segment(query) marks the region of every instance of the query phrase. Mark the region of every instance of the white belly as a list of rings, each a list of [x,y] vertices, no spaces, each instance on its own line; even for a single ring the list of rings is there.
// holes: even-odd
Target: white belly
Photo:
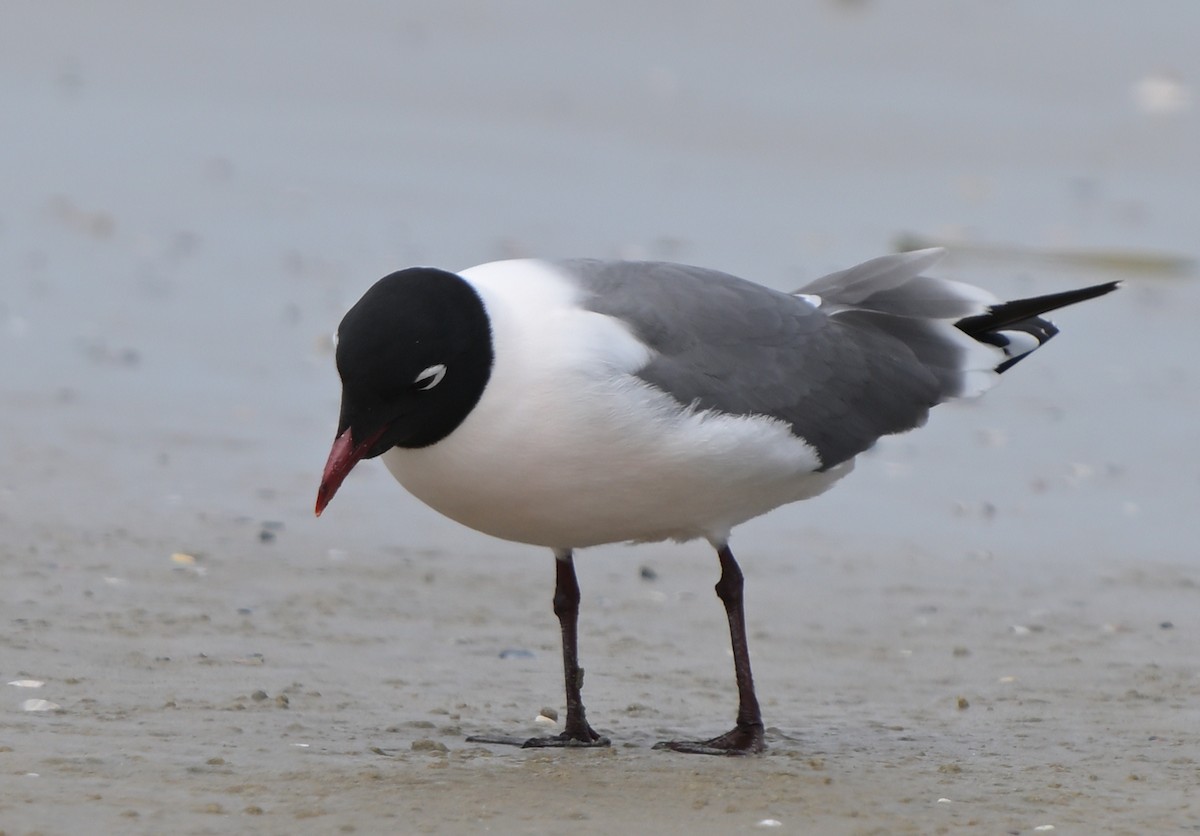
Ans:
[[[573,286],[549,267],[520,264],[518,282],[510,264],[485,266],[462,273],[479,290],[491,319],[496,360],[490,381],[478,404],[459,427],[439,443],[423,449],[394,448],[383,455],[384,464],[407,490],[437,511],[471,528],[505,539],[563,549],[615,542],[705,537],[723,543],[731,527],[782,504],[818,495],[851,469],[852,461],[820,474],[816,452],[778,420],[682,410],[673,399],[633,376],[649,357],[647,349],[615,319],[575,308]],[[539,293],[538,322],[522,321],[514,295]],[[547,315],[547,301],[561,300]]]
[[[645,423],[620,420],[565,426],[541,419],[520,434],[477,433],[466,424],[438,445],[418,450],[394,449],[383,455],[384,463],[406,489],[439,512],[467,526],[504,539],[565,549],[615,542],[705,537],[722,543],[733,526],[783,504],[817,495],[851,470],[851,461],[825,473],[814,472],[813,452],[784,428],[764,419],[692,414],[678,419],[685,427],[670,429],[670,418],[657,423],[658,433],[648,432]]]

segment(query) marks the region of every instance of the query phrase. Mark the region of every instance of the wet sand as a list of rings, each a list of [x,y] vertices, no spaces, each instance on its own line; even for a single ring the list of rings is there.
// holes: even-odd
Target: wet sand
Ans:
[[[1027,832],[1046,824],[1068,832],[1179,832],[1193,827],[1200,766],[1196,762],[1195,580],[1178,568],[1113,561],[1076,574],[1022,560],[1017,584],[995,559],[853,554],[823,543],[824,557],[791,563],[786,548],[746,555],[754,655],[772,746],[766,757],[731,760],[650,751],[656,738],[724,730],[734,706],[719,607],[709,596],[712,566],[672,550],[643,549],[583,563],[585,691],[594,724],[615,740],[607,751],[528,751],[466,744],[464,735],[483,732],[539,733],[534,719],[545,704],[562,711],[555,625],[549,609],[549,560],[481,562],[486,556],[381,548],[330,561],[317,542],[288,535],[263,545],[253,522],[217,518],[185,538],[201,556],[182,568],[167,558],[179,538],[53,525],[6,543],[4,677],[41,677],[41,689],[8,687],[0,810],[6,832],[601,832],[679,828],[708,833],[747,831],[772,818],[792,832]],[[27,696],[52,700],[60,710],[21,713],[16,703]],[[651,583],[637,571],[647,559],[659,575]]]
[[[116,4],[105,11],[28,6],[0,38],[0,86],[20,108],[0,202],[0,398],[0,833],[640,833],[1186,832],[1200,828],[1200,564],[1196,552],[1199,288],[1195,275],[1036,258],[1037,250],[1114,249],[1195,257],[1195,197],[1186,176],[1200,134],[1195,109],[1156,115],[1139,109],[1130,86],[1166,66],[1194,84],[1199,74],[1185,24],[1091,15],[1065,77],[1056,50],[1073,23],[1027,4],[948,6],[915,17],[866,2],[760,19],[714,7],[692,17],[673,5],[592,17],[534,4],[503,14],[486,7],[330,10],[306,5],[285,22],[265,8],[206,16]],[[958,254],[943,269],[1008,296],[1120,277],[1123,293],[1057,316],[1064,333],[980,401],[940,408],[924,430],[881,443],[834,492],[743,526],[732,543],[746,573],[751,649],[771,747],[764,757],[720,760],[650,750],[655,740],[725,731],[736,705],[714,555],[704,543],[597,548],[580,554],[581,652],[590,722],[614,740],[608,751],[529,751],[465,743],[471,733],[543,734],[540,709],[563,710],[551,555],[463,530],[409,499],[380,466],[357,469],[321,521],[310,510],[336,417],[338,391],[327,336],[348,304],[378,275],[413,261],[456,267],[511,253],[663,256],[717,266],[784,288],[885,250],[896,235],[909,232],[1026,247],[1012,256]]]

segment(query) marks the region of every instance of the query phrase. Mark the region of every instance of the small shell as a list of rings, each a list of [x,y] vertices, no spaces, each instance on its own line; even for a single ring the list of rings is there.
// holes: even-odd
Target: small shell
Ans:
[[[35,712],[53,711],[61,708],[60,705],[44,699],[30,699],[22,702],[20,706],[24,711]]]

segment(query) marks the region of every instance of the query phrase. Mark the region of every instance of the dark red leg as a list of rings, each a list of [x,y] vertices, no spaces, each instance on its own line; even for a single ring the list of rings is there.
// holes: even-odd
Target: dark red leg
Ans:
[[[715,590],[725,607],[729,624],[739,698],[736,726],[727,733],[707,741],[664,741],[655,745],[655,749],[667,749],[687,753],[723,755],[737,755],[759,753],[765,750],[764,729],[759,706],[754,689],[746,635],[743,600],[743,575],[729,547],[724,545],[717,549],[722,571]]]
[[[565,690],[567,711],[563,732],[556,736],[528,738],[477,736],[468,737],[468,741],[517,745],[527,748],[544,747],[582,747],[610,745],[610,740],[602,737],[589,726],[581,696],[584,672],[578,663],[578,613],[581,598],[571,552],[556,553],[556,587],[553,601],[554,611],[559,620],[562,638]]]

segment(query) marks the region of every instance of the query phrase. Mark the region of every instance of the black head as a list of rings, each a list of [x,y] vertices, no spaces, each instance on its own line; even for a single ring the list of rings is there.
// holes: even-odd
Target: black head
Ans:
[[[454,431],[476,405],[491,374],[493,355],[489,322],[481,298],[467,282],[455,274],[431,268],[409,268],[381,279],[346,313],[339,327],[336,360],[343,387],[338,433],[326,470],[318,500],[318,514],[359,459],[376,457],[392,447],[420,448],[436,443]]]

